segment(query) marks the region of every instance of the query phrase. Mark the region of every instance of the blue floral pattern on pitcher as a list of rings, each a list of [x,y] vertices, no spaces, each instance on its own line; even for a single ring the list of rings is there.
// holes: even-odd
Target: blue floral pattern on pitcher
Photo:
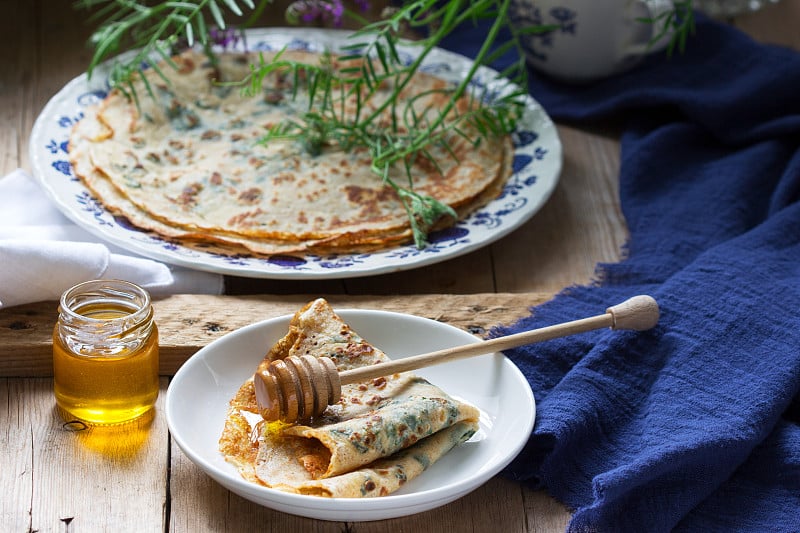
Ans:
[[[512,0],[509,11],[511,22],[518,27],[553,25],[558,26],[558,29],[536,34],[529,34],[521,36],[521,43],[526,53],[531,57],[544,62],[548,61],[548,53],[547,49],[553,47],[553,36],[555,32],[566,34],[576,35],[578,26],[577,19],[577,13],[569,8],[556,6],[548,10],[546,16],[542,15],[540,8],[535,6],[530,0]]]

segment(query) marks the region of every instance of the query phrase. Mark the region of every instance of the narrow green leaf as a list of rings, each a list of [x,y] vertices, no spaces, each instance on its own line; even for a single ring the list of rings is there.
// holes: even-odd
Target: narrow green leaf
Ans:
[[[387,48],[389,49],[390,55],[393,63],[398,64],[401,62],[399,54],[396,47],[393,39],[388,39],[387,37],[386,42]]]
[[[210,11],[215,22],[219,29],[223,30],[226,28],[226,24],[218,5],[215,0],[209,0],[208,5]]]
[[[234,0],[223,0],[227,6],[234,14],[238,16],[242,16],[243,13],[240,8],[236,3]]]
[[[527,26],[514,29],[518,34],[525,35],[534,35],[556,31],[560,29],[560,25],[535,25],[531,26]]]
[[[197,16],[195,18],[197,25],[197,29],[199,36],[199,41],[205,46],[208,42],[208,32],[205,20],[203,16]]]
[[[343,55],[338,58],[342,62],[357,60],[360,60],[364,57],[360,54],[351,54],[347,55]]]
[[[187,22],[185,25],[185,33],[187,41],[188,46],[191,47],[194,45],[194,31],[191,23]]]
[[[389,72],[390,68],[387,60],[387,56],[385,51],[383,47],[378,43],[376,43],[375,49],[382,66],[385,72]]]
[[[380,81],[374,67],[374,62],[370,60],[366,60],[364,63],[364,76],[370,86],[375,85],[379,85]],[[395,101],[392,101],[391,105]]]
[[[340,49],[346,51],[359,51],[365,49],[369,47],[369,43],[361,42],[351,43],[340,46]],[[361,54],[358,55],[361,57]]]

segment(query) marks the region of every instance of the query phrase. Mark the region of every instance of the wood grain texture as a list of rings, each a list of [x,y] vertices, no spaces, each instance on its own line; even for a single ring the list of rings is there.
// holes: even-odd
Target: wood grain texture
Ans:
[[[155,415],[124,427],[99,428],[76,430],[66,426],[54,408],[52,379],[0,379],[0,393],[6,400],[0,413],[0,422],[6,434],[3,449],[4,468],[0,469],[0,479],[5,492],[1,500],[0,522],[4,531],[103,531],[134,532],[163,530],[168,495],[166,490],[168,434],[163,408],[164,393],[160,395]],[[162,383],[162,393],[168,383],[165,378]]]
[[[27,166],[27,154],[23,152],[29,130],[23,120],[34,113],[35,105],[29,98],[36,81],[33,75],[33,65],[37,47],[34,40],[35,32],[28,31],[24,32],[1,25],[0,30],[0,64],[2,71],[0,78],[0,178],[20,166]],[[14,23],[25,29],[35,28],[37,24],[35,9],[25,0],[11,0],[6,11],[18,14]],[[5,17],[8,25],[11,17]]]
[[[781,0],[777,3],[768,5],[761,10],[751,13],[742,15],[731,21],[734,25],[760,42],[784,46],[800,51],[800,0]]]
[[[0,392],[5,400],[0,416],[3,429],[0,512],[2,531],[227,531],[404,532],[427,533],[472,531],[541,533],[565,530],[571,513],[545,494],[499,477],[461,499],[439,509],[400,519],[363,523],[344,523],[315,521],[269,510],[233,495],[201,472],[169,439],[162,407],[168,379],[162,378],[162,392],[155,415],[146,431],[136,431],[119,440],[98,434],[67,431],[53,408],[50,334],[55,320],[55,302],[44,302],[0,311],[0,377]],[[387,309],[439,319],[481,336],[492,325],[512,322],[563,288],[593,280],[597,262],[618,261],[628,234],[618,201],[619,144],[616,133],[595,133],[579,124],[558,126],[566,158],[558,187],[544,208],[515,232],[487,248],[447,262],[411,271],[351,280],[290,281],[227,277],[227,298],[217,300],[185,295],[156,301],[157,320],[162,331],[162,374],[169,375],[194,351],[229,331],[259,320],[293,312],[299,304],[316,295],[328,295],[335,306]],[[27,143],[33,123],[47,101],[67,82],[84,71],[89,60],[87,15],[64,4],[45,0],[4,0],[5,16],[0,27],[0,178],[18,167],[30,171]],[[800,49],[800,0],[784,0],[763,10],[729,21],[760,41]],[[280,17],[266,16],[263,24],[281,24]]]
[[[619,261],[628,235],[618,198],[619,144],[617,140],[602,134],[584,131],[563,124],[557,129],[565,147],[564,163],[559,183],[550,200],[531,220],[501,242],[491,245],[497,292],[539,291],[555,293],[568,286],[588,283],[596,279],[595,270],[598,263]]]
[[[498,477],[472,493],[444,507],[421,514],[386,521],[347,524],[317,521],[270,510],[234,495],[206,476],[168,437],[163,409],[167,381],[164,377],[154,418],[133,431],[117,432],[111,430],[69,431],[55,410],[50,378],[0,378],[7,406],[0,420],[7,434],[3,451],[8,467],[0,470],[3,486],[15,488],[2,502],[2,519],[16,531],[71,531],[96,531],[112,523],[118,531],[290,531],[351,532],[384,531],[563,531],[569,516],[565,509],[545,494]],[[156,313],[164,340],[173,348],[191,352],[229,331],[256,321],[293,312],[309,298],[302,296],[204,296],[182,295],[155,301]],[[407,312],[456,325],[479,336],[496,324],[510,323],[529,312],[528,308],[549,299],[547,294],[482,294],[474,295],[366,296],[330,296],[334,308],[365,308]],[[23,338],[8,328],[8,324],[29,321],[27,348],[19,348],[21,353],[42,353],[41,363],[21,372],[23,362],[10,366],[26,376],[29,370],[48,375],[49,335],[55,316],[54,301],[0,310],[0,361],[14,360],[5,341]],[[102,510],[91,502],[103,501]]]
[[[202,347],[219,337],[249,324],[284,315],[292,314],[316,296],[304,295],[260,295],[238,296],[176,295],[154,301],[155,320],[159,328],[161,375],[172,375],[184,361]],[[361,296],[330,295],[326,297],[336,309],[350,308],[387,310],[417,315],[448,323],[478,335],[484,335],[490,327],[502,324],[510,324],[529,313],[529,308],[546,300],[550,296],[545,294],[505,294],[490,293],[471,295]],[[0,310],[0,377],[52,376],[52,333],[57,317],[57,302],[39,302]]]
[[[559,126],[565,157],[565,164],[558,188],[542,210],[519,229],[494,245],[446,262],[408,271],[344,280],[275,280],[226,277],[227,293],[233,294],[416,294],[514,292],[555,292],[566,286],[585,283],[592,278],[595,263],[617,259],[625,239],[625,224],[618,207],[615,179],[619,161],[616,137],[586,133],[574,127]],[[41,1],[16,0],[19,17],[9,32],[0,36],[6,42],[0,52],[12,67],[9,80],[0,84],[0,177],[20,166],[30,171],[27,142],[34,120],[46,103],[65,83],[85,71],[90,55],[86,42],[91,26],[84,23],[85,13],[75,10],[51,10]],[[265,24],[276,23],[274,16],[263,19]]]

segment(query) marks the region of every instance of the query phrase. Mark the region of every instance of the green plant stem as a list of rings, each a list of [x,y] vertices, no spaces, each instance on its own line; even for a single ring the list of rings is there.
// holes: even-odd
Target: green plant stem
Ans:
[[[489,104],[480,101],[449,119],[481,66],[511,48],[521,49],[517,31],[511,27],[512,42],[493,50],[501,28],[506,24],[510,0],[454,0],[444,3],[433,0],[419,0],[405,3],[387,20],[370,23],[356,13],[347,10],[346,15],[364,27],[352,35],[366,42],[352,45],[340,59],[359,59],[361,66],[343,70],[340,75],[324,65],[305,65],[283,59],[279,53],[271,64],[262,64],[254,68],[249,80],[250,92],[256,94],[265,75],[279,68],[295,72],[295,96],[301,68],[309,88],[309,104],[302,121],[288,120],[268,133],[264,141],[299,140],[313,155],[326,143],[335,143],[344,151],[358,145],[367,147],[372,157],[372,170],[398,194],[408,215],[416,243],[424,247],[428,229],[442,216],[457,216],[450,207],[413,191],[412,161],[420,155],[439,167],[427,148],[435,144],[455,155],[446,142],[449,134],[461,135],[476,145],[482,136],[511,133],[517,118],[513,99],[526,93],[523,88]],[[95,48],[88,70],[90,75],[100,63],[127,46],[138,50],[131,58],[113,64],[109,83],[137,99],[132,75],[146,62],[163,78],[167,79],[152,56],[157,55],[170,62],[170,48],[183,37],[190,45],[199,41],[208,55],[214,60],[207,20],[224,30],[226,11],[243,17],[245,7],[251,11],[244,24],[245,28],[253,24],[272,0],[166,0],[150,6],[131,0],[80,0],[76,5],[83,7],[99,7],[94,17],[104,21],[91,37]],[[494,19],[486,38],[465,76],[454,87],[433,90],[448,96],[444,104],[431,118],[427,109],[419,117],[413,106],[416,96],[409,102],[400,102],[399,96],[440,41],[462,24],[486,18]],[[430,34],[416,43],[420,50],[408,65],[402,64],[396,49],[399,28],[405,24],[412,28],[428,28]],[[387,80],[392,80],[392,94],[367,113],[362,106]],[[398,163],[405,166],[408,185],[402,187],[389,175],[389,169]],[[521,68],[514,64],[502,74],[520,76],[524,86],[524,55],[520,53]],[[345,103],[349,97],[356,97],[355,117],[345,115]],[[469,138],[460,125],[465,122],[475,125],[476,138]],[[390,121],[389,129],[375,124],[388,114]],[[148,92],[154,95],[145,76],[140,76]]]
[[[425,131],[419,133],[411,145],[399,153],[393,154],[391,158],[383,157],[373,161],[373,165],[379,168],[383,165],[391,163],[418,151],[421,145],[426,144],[426,140],[440,127],[458,100],[464,93],[468,85],[473,78],[492,46],[500,29],[504,25],[510,0],[504,0],[495,22],[490,29],[482,46],[465,77],[461,80],[443,109]],[[433,47],[427,49],[421,56],[422,60]],[[452,30],[448,27],[447,31],[440,29],[443,33],[441,38]],[[421,63],[419,59],[414,65],[414,72]],[[403,86],[411,80],[409,75]]]

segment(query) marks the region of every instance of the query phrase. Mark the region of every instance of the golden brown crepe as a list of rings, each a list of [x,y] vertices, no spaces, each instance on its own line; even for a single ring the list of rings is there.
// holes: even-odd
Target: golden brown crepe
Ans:
[[[243,96],[238,88],[218,83],[243,79],[259,58],[256,54],[223,53],[215,66],[197,51],[188,51],[174,58],[177,69],[165,66],[160,70],[171,78],[167,84],[153,68],[144,74],[152,93],[152,99],[139,79],[136,102],[115,90],[97,107],[90,109],[71,134],[68,151],[76,174],[110,211],[126,218],[134,225],[170,238],[238,247],[257,254],[374,249],[408,241],[411,235],[407,212],[393,189],[371,170],[371,158],[362,146],[346,152],[336,145],[323,145],[318,155],[312,155],[299,143],[280,141],[258,143],[271,127],[299,118],[309,105],[304,86],[294,87],[292,77],[275,73],[265,79],[259,96]],[[411,166],[415,192],[436,198],[464,216],[497,196],[509,173],[511,153],[510,138],[486,138],[477,146],[455,131],[446,140],[447,148],[437,144],[427,147],[436,164],[419,155]],[[445,81],[419,72],[401,93],[400,101],[412,99],[419,117],[439,111],[447,97]],[[388,81],[371,99],[361,102],[362,115],[378,108],[393,89]],[[281,58],[311,64],[320,61],[320,54],[288,50]],[[406,170],[399,165],[389,173],[397,183],[407,183]],[[355,113],[354,97],[344,102],[344,113]],[[466,124],[458,129],[469,138],[479,137]],[[466,97],[457,104],[461,113],[471,105]],[[333,68],[341,67],[333,58]]]
[[[258,413],[252,378],[245,382],[231,401],[224,430],[220,440],[220,452],[250,481],[288,492],[329,497],[371,497],[389,494],[417,476],[456,445],[470,438],[478,428],[479,411],[474,407],[451,397],[437,387],[412,373],[403,373],[343,387],[340,403],[329,407],[320,418],[299,424],[265,423]],[[317,299],[296,313],[286,336],[275,344],[266,356],[272,360],[303,354],[331,357],[340,371],[385,361],[388,356],[367,342],[345,324],[324,299]]]

